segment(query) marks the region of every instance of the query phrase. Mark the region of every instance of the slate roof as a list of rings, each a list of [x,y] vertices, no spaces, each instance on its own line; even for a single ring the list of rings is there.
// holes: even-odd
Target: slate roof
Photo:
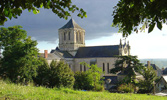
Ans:
[[[84,47],[80,47],[77,52],[75,56],[75,58],[85,58],[100,57],[116,57],[114,56],[119,55],[119,45],[111,45],[109,46],[96,46]]]
[[[75,28],[84,29],[82,28],[72,19],[70,19],[69,22],[59,29],[73,28]]]
[[[55,53],[53,54],[61,56],[64,58],[73,58],[73,56],[69,53],[66,51],[59,50],[59,48],[55,48],[57,49],[51,51],[51,53]]]
[[[49,60],[58,59],[62,59],[60,57],[52,53],[48,53],[48,57],[45,59]],[[44,59],[44,53],[40,53],[39,56],[39,57],[43,57]]]
[[[154,64],[150,64],[150,66],[152,66],[154,70],[161,70],[159,67]],[[145,66],[148,66],[148,64],[145,64]]]
[[[102,76],[105,78],[104,81],[108,80],[106,79],[111,79],[111,82],[108,84],[117,84],[118,83],[117,76]]]
[[[152,66],[154,70],[156,70],[158,72],[157,75],[160,76],[164,73],[162,71],[157,65],[153,64],[150,64],[150,66]],[[146,68],[148,65],[149,64],[145,64]]]

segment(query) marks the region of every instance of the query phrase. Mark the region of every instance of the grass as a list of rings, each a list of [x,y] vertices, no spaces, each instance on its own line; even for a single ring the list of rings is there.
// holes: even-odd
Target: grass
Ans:
[[[77,91],[69,89],[64,89],[66,88],[60,89],[55,88],[53,89],[42,87],[24,86],[22,86],[18,85],[10,83],[10,84],[3,82],[5,81],[0,81],[0,100],[167,100],[167,97],[163,97],[150,95],[142,94],[125,94],[111,93],[104,91],[106,92],[102,92],[84,91]]]

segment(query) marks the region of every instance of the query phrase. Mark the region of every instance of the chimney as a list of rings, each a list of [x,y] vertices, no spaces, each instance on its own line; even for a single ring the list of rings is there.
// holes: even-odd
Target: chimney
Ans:
[[[44,50],[44,58],[48,58],[48,50]]]
[[[150,63],[150,61],[147,61],[147,65],[150,66],[151,66]]]

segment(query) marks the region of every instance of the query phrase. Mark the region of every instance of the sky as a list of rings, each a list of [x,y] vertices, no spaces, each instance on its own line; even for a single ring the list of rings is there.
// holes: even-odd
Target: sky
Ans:
[[[32,36],[32,39],[37,40],[38,44],[37,46],[39,49],[41,53],[45,50],[51,51],[49,50],[54,49],[58,46],[58,29],[62,27],[64,25],[72,18],[74,19],[76,23],[80,25],[86,31],[85,36],[85,40],[86,46],[107,45],[115,45],[119,44],[120,40],[120,39],[124,39],[121,33],[118,33],[118,28],[111,27],[112,22],[113,18],[112,14],[113,12],[113,7],[117,5],[118,0],[72,0],[73,4],[76,4],[79,8],[83,8],[87,13],[87,18],[80,19],[82,18],[77,17],[77,12],[70,14],[73,15],[67,19],[69,20],[67,20],[60,18],[56,15],[50,10],[41,8],[39,14],[33,14],[33,12],[28,12],[28,10],[24,10],[22,14],[16,19],[9,20],[5,23],[3,27],[7,27],[16,25],[20,25],[24,27],[22,28],[27,31],[28,36]],[[139,33],[138,34],[134,33],[127,37],[126,40],[127,42],[128,40],[131,47],[131,55],[135,55],[139,57],[138,58],[142,59],[147,58],[151,59],[158,58],[167,58],[167,25],[163,25],[162,31],[156,28],[152,32],[148,34],[146,28],[145,32]]]

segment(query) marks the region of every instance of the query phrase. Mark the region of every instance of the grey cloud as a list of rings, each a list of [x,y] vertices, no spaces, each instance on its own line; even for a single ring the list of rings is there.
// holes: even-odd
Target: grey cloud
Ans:
[[[73,0],[73,3],[77,5],[79,7],[84,9],[87,13],[87,18],[84,18],[82,19],[76,16],[76,13],[72,14],[72,18],[83,28],[86,30],[86,39],[95,39],[100,37],[112,35],[112,34],[117,32],[119,30],[111,27],[112,21],[112,16],[113,8],[116,4],[119,1],[117,0]],[[5,23],[5,27],[16,25],[20,25],[27,31],[28,35],[29,36],[30,36],[38,41],[46,41],[50,43],[54,43],[57,41],[58,37],[58,29],[67,23],[70,18],[67,20],[61,19],[50,10],[40,9],[40,13],[35,15],[31,12],[26,11],[28,10],[23,11],[22,15],[16,19],[9,20],[9,21]]]

